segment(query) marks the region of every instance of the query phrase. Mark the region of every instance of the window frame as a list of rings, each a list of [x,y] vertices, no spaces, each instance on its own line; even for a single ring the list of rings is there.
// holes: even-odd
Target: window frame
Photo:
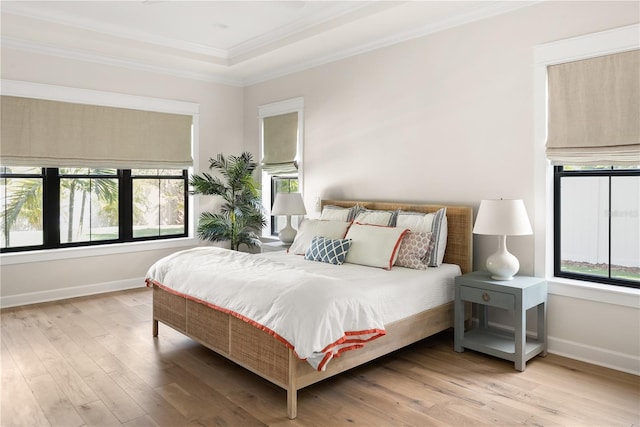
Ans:
[[[117,169],[114,175],[79,174],[77,175],[61,174],[58,168],[42,168],[43,192],[42,208],[43,212],[43,243],[39,245],[0,248],[0,254],[19,253],[82,247],[108,245],[183,238],[189,237],[190,223],[190,202],[188,182],[189,173],[188,169],[183,169],[181,175],[150,175],[146,176],[138,175],[132,176],[131,169]],[[70,176],[81,178],[99,179],[101,177],[108,179],[117,179],[118,185],[118,239],[68,242],[61,242],[60,215],[60,181]],[[138,179],[170,179],[174,180],[180,178],[184,183],[183,189],[184,203],[184,223],[183,232],[178,234],[137,237],[133,237],[133,180]],[[1,172],[0,177],[18,177],[25,174],[8,174]]]
[[[640,282],[611,277],[611,250],[612,246],[611,225],[611,215],[608,216],[608,231],[607,235],[608,239],[608,273],[607,277],[563,271],[561,267],[562,221],[561,222],[562,206],[562,200],[561,183],[563,178],[592,177],[604,177],[608,178],[609,187],[608,208],[608,212],[611,212],[611,181],[613,177],[636,176],[640,177],[640,169],[620,169],[610,166],[600,169],[574,170],[564,170],[564,166],[557,165],[553,167],[553,192],[554,202],[553,217],[554,221],[553,234],[553,266],[554,276],[569,279],[640,289]]]

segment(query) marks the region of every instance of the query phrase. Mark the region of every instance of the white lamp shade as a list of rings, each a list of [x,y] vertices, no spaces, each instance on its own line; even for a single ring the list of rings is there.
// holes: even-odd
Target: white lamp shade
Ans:
[[[300,193],[277,193],[271,212],[271,215],[303,215],[307,214],[302,197]]]
[[[533,233],[524,204],[522,200],[500,200],[483,200],[481,201],[473,231],[474,234],[493,235],[529,235]]]

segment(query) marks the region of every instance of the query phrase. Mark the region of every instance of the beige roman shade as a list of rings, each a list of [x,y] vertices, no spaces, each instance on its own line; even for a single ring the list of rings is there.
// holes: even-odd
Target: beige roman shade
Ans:
[[[555,164],[594,164],[609,165],[640,164],[640,49],[626,52],[555,65],[548,67],[549,118],[548,123],[547,157]]]
[[[182,169],[192,165],[191,150],[191,116],[120,108],[108,107],[2,95],[1,119],[0,161],[3,165],[55,167],[102,167],[128,169],[133,168],[153,168]]]
[[[297,173],[298,123],[298,113],[294,112],[280,115],[265,117],[263,120],[263,155],[262,166],[263,170],[271,174]]]

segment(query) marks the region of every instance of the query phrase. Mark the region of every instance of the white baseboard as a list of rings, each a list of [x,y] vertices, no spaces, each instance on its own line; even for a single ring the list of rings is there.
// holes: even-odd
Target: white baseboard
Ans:
[[[137,288],[145,286],[144,277],[129,279],[73,287],[54,289],[47,291],[36,292],[5,296],[0,296],[0,308],[4,308],[52,301],[70,298],[123,290]]]
[[[553,354],[593,364],[636,375],[640,375],[640,361],[637,355],[632,355],[613,351],[576,342],[553,337],[548,337],[548,351]]]
[[[554,337],[548,335],[547,339],[548,349],[549,353],[581,361],[608,368],[640,376],[640,359],[636,356],[584,344]],[[514,332],[514,327],[494,322],[489,322],[489,326],[509,332]],[[531,337],[535,337],[536,333],[528,330],[527,335]],[[478,320],[473,317],[474,327],[478,326]]]

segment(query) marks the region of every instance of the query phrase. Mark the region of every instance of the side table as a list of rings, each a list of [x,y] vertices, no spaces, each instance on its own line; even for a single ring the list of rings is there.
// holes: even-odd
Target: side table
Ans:
[[[526,362],[538,354],[546,355],[547,348],[546,327],[547,284],[544,279],[527,276],[516,276],[510,281],[493,280],[488,272],[480,271],[455,277],[455,317],[454,350],[461,353],[466,348],[508,360],[513,361],[517,370],[524,371]],[[514,333],[488,326],[488,306],[515,311]],[[464,301],[478,304],[479,327],[468,331],[464,331]],[[533,307],[537,307],[537,337],[527,337],[526,328],[526,311]]]

